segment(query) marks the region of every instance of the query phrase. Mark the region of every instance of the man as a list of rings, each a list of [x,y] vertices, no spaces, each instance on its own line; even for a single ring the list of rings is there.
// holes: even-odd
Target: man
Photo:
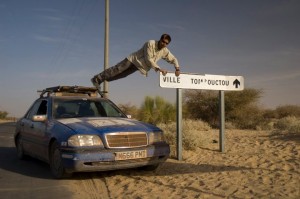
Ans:
[[[146,77],[148,72],[152,67],[156,72],[158,71],[162,72],[163,76],[167,74],[167,70],[162,69],[157,65],[157,61],[161,59],[165,60],[169,63],[174,65],[175,69],[175,75],[178,76],[180,75],[180,70],[178,62],[176,58],[166,47],[171,41],[171,37],[167,34],[163,34],[159,41],[151,40],[145,43],[141,49],[133,53],[126,58],[122,61],[114,66],[113,66],[94,76],[91,81],[96,88],[100,91],[100,84],[105,81],[111,81],[123,78],[133,73],[138,70]]]

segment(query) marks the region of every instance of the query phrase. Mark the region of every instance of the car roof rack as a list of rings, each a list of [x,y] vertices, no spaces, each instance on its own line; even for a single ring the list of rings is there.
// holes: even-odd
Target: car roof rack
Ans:
[[[59,86],[47,88],[41,91],[37,91],[40,92],[41,92],[40,97],[46,97],[43,95],[47,94],[47,96],[51,96],[49,95],[56,96],[72,96],[77,95],[75,96],[82,95],[87,95],[91,97],[96,97],[98,92],[97,88],[93,87],[76,86],[76,85],[74,86]],[[101,93],[100,95],[102,96]]]

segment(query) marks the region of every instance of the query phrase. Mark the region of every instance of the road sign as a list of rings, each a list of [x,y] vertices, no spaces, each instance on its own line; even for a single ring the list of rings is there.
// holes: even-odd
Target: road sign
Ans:
[[[212,90],[236,91],[240,91],[244,89],[244,80],[243,76],[228,76],[216,75],[204,74],[206,75],[190,74],[184,73],[177,77],[176,78],[175,73],[167,73],[164,77],[161,72],[160,75],[160,87],[169,88],[195,89]]]
[[[213,75],[209,74],[203,75],[183,73],[176,77],[174,73],[168,73],[164,76],[161,72],[160,75],[160,87],[169,88],[177,88],[177,96],[176,94],[177,102],[177,155],[178,160],[182,160],[182,152],[181,154],[182,146],[182,126],[181,122],[182,118],[182,99],[181,89],[192,89],[215,90],[219,90],[220,120],[220,131],[219,133],[220,151],[224,153],[224,142],[225,120],[225,104],[224,91],[239,91],[244,90],[244,80],[243,76],[231,76]]]

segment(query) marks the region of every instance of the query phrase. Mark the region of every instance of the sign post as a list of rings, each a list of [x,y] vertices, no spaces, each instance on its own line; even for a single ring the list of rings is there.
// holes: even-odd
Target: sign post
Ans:
[[[177,133],[177,156],[178,160],[182,161],[182,89],[178,88],[176,90],[176,98],[177,110],[176,108],[177,116],[177,121],[176,125]]]
[[[224,144],[225,134],[225,104],[224,95],[224,91],[219,91],[219,118],[220,122],[219,123],[220,127],[219,132],[219,148],[220,152],[224,152],[225,150]]]
[[[177,88],[177,152],[178,160],[182,160],[182,152],[181,154],[182,146],[182,93],[181,89],[190,89],[213,90],[219,90],[219,104],[220,124],[219,143],[221,153],[225,151],[224,147],[225,117],[225,108],[224,91],[240,91],[244,89],[244,80],[243,76],[234,76],[212,75],[208,74],[204,75],[183,73],[179,77],[175,76],[175,73],[169,72],[165,76],[160,73],[160,87],[167,88]]]

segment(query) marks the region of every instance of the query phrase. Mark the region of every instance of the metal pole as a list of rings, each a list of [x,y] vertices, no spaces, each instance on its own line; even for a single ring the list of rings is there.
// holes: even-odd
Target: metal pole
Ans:
[[[177,159],[181,161],[182,159],[182,89],[177,88],[176,91],[176,95],[177,101],[176,99],[177,107],[177,127]]]
[[[224,91],[219,91],[219,113],[220,121],[219,138],[219,147],[220,152],[224,152],[225,151],[224,147],[224,143],[225,135],[224,137],[225,131],[225,108]]]
[[[105,0],[105,36],[104,57],[104,70],[106,70],[109,66],[109,0]],[[108,98],[108,91],[109,93],[108,82],[106,81],[104,81],[104,87],[103,89],[104,93],[104,97]]]

